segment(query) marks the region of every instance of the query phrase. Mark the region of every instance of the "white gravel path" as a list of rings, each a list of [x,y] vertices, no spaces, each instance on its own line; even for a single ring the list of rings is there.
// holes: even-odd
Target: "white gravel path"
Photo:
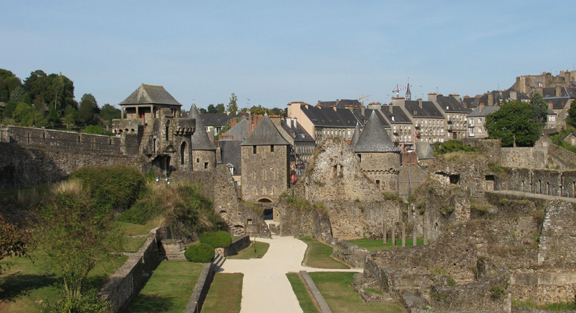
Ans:
[[[258,238],[257,241],[265,242],[271,244],[263,259],[239,260],[227,259],[223,265],[221,272],[226,273],[244,273],[241,308],[241,313],[278,312],[302,312],[297,299],[285,274],[289,272],[298,272],[302,270],[310,272],[362,272],[362,269],[325,269],[305,267],[301,265],[307,247],[306,243],[292,237],[275,237],[271,239]]]

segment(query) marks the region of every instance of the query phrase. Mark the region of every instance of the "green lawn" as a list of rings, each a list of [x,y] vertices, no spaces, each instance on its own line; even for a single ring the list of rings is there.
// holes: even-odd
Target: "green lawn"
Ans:
[[[138,251],[141,246],[146,242],[147,238],[133,238],[124,236],[123,239],[123,251],[125,252],[129,252],[134,253]]]
[[[373,251],[386,250],[395,248],[402,247],[402,240],[397,238],[396,239],[396,246],[392,246],[392,239],[388,239],[385,245],[382,240],[363,239],[353,240],[347,240],[347,241],[357,245],[357,246],[365,248],[372,252]],[[412,238],[406,238],[406,246],[412,246],[413,241]],[[418,237],[417,242],[418,245],[423,245],[423,239]]]
[[[533,308],[551,311],[563,311],[574,310],[576,309],[576,305],[574,302],[562,303],[550,303],[542,305],[535,304],[534,302],[530,301],[522,301],[512,300],[512,306],[523,307]]]
[[[245,259],[262,258],[266,253],[268,251],[269,245],[268,243],[260,242],[256,242],[249,245],[251,246],[238,252],[238,254],[229,256],[226,258],[233,259]]]
[[[213,312],[218,313],[222,312],[225,313],[235,313],[240,312],[242,295],[242,287],[243,273],[217,273],[215,276],[202,308],[201,312],[205,313],[209,313]]]
[[[316,306],[305,284],[297,273],[288,273],[286,275],[291,284],[293,290],[295,294],[304,313],[320,313]]]
[[[334,259],[330,256],[333,251],[332,247],[313,239],[309,237],[305,237],[300,239],[308,245],[303,263],[304,267],[305,266],[320,268],[347,269],[351,268],[341,262]]]
[[[144,225],[130,223],[122,222],[118,222],[119,227],[124,231],[125,235],[129,236],[140,235],[144,235],[148,234],[150,230],[160,225],[161,223],[156,219],[152,219],[154,220],[150,221]]]
[[[319,272],[313,272],[309,274],[328,304],[333,313],[347,313],[352,312],[356,313],[373,312],[383,312],[398,313],[405,312],[398,304],[392,303],[368,303],[364,302],[360,295],[350,284],[354,282],[353,273]]]
[[[184,311],[199,277],[204,265],[199,263],[193,263],[185,261],[163,261],[152,274],[149,280],[138,296],[134,300],[125,312],[176,312],[180,313]]]
[[[55,276],[47,272],[41,260],[33,253],[28,257],[19,257],[9,258],[0,262],[3,264],[10,264],[8,271],[0,277],[0,288],[5,291],[0,293],[0,312],[40,312],[39,305],[43,303],[47,300],[54,300],[59,297],[60,293],[59,289],[54,285],[61,281]],[[88,278],[87,285],[98,289],[103,285],[106,280],[108,275],[112,273],[119,267],[126,262],[128,257],[123,255],[117,255],[109,262],[93,269]]]

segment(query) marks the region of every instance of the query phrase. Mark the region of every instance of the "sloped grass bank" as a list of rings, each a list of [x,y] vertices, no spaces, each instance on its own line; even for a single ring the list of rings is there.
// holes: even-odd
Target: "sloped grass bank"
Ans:
[[[129,306],[125,312],[176,312],[180,313],[184,311],[187,305],[194,288],[202,271],[204,265],[202,264],[183,261],[163,261],[153,272],[149,280],[143,289]]]
[[[304,313],[320,313],[313,300],[305,284],[297,273],[288,273],[286,275],[291,284],[293,290],[295,294]]]
[[[314,272],[309,274],[328,304],[333,313],[363,313],[374,312],[397,313],[405,312],[398,304],[392,303],[368,303],[364,302],[360,295],[351,285],[354,281],[354,273],[320,272]]]
[[[341,262],[334,259],[330,256],[333,251],[332,247],[313,239],[309,237],[305,237],[300,239],[308,245],[305,255],[303,263],[304,266],[319,268],[346,269],[349,269],[350,267]]]
[[[252,243],[249,247],[242,250],[238,252],[238,254],[229,256],[226,258],[233,259],[246,259],[261,258],[265,255],[268,250],[270,245],[268,243],[260,242],[254,242],[256,243]]]
[[[242,295],[243,273],[217,273],[214,277],[213,283],[212,282],[201,311],[203,313],[235,313],[240,312]]]

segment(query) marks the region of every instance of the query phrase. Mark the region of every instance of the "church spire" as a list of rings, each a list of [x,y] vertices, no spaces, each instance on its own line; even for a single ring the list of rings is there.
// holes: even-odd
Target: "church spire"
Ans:
[[[405,100],[411,100],[411,94],[409,80],[408,81],[406,94],[405,96]]]

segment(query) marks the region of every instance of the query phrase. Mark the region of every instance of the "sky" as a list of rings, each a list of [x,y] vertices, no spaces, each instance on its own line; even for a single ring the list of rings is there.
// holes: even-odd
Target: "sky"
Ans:
[[[1,0],[3,22],[0,28],[0,68],[9,69],[23,80],[39,68],[48,74],[61,73],[74,82],[76,101],[85,93],[93,93],[99,105],[120,103],[142,84],[161,85],[188,111],[193,101],[200,107],[221,103],[228,104],[232,92],[237,95],[239,107],[258,105],[283,108],[291,101],[302,101],[312,104],[322,101],[363,98],[365,102],[389,102],[397,85],[406,86],[409,78],[413,98],[424,97],[431,92],[474,96],[490,90],[507,89],[513,85],[517,76],[576,69],[576,1],[417,1],[298,1],[55,1]]]

